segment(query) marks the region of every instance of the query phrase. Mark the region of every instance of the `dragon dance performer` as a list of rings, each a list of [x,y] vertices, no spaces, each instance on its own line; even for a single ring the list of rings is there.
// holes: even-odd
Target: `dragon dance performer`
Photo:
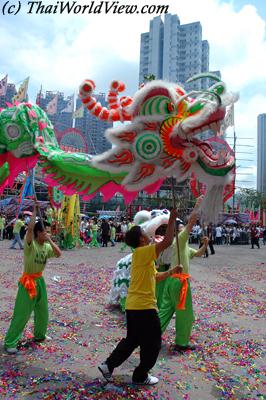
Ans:
[[[183,273],[173,275],[166,280],[164,288],[162,302],[159,311],[159,316],[161,323],[162,334],[165,331],[174,313],[176,318],[175,321],[176,335],[175,340],[176,350],[180,351],[193,350],[196,348],[189,343],[194,317],[192,302],[192,297],[189,279],[189,263],[191,258],[203,256],[208,245],[208,237],[203,237],[203,246],[197,250],[188,246],[189,235],[198,218],[197,214],[194,211],[189,218],[188,223],[185,227],[181,220],[177,221],[178,238],[180,257],[180,262],[183,267]],[[178,260],[177,248],[175,239],[172,246],[173,252],[171,266]]]
[[[167,209],[161,210],[156,209],[151,211],[144,210],[137,212],[134,218],[134,222],[131,227],[135,225],[139,225],[152,241],[160,242],[165,234],[170,213]],[[124,313],[127,293],[130,282],[131,267],[132,259],[132,252],[118,261],[113,276],[112,286],[110,292],[109,304],[114,305],[119,305]],[[168,270],[170,268],[172,251],[170,247],[162,252],[156,264],[159,265],[158,272],[163,272]],[[164,281],[156,282],[156,292],[157,304],[159,305],[158,298],[162,299],[163,287]],[[170,257],[169,254],[169,249],[170,251]]]
[[[136,348],[140,346],[140,363],[135,369],[132,378],[132,382],[136,384],[151,385],[158,383],[159,379],[148,374],[149,370],[155,365],[161,346],[161,332],[160,323],[157,312],[157,307],[155,293],[155,285],[156,281],[165,279],[172,274],[179,272],[181,270],[180,266],[176,266],[165,272],[157,272],[155,268],[155,261],[161,252],[171,245],[173,238],[176,215],[176,211],[174,208],[171,212],[167,229],[164,239],[160,242],[155,244],[150,244],[150,239],[140,226],[134,226],[127,233],[125,239],[127,244],[131,247],[135,249],[132,257],[131,278],[126,301],[127,337],[121,340],[109,357],[101,364],[98,367],[103,376],[107,381],[111,380],[114,369],[122,364],[131,354]]]
[[[17,345],[33,310],[34,313],[34,340],[38,342],[45,340],[46,336],[48,321],[48,308],[46,286],[42,273],[45,267],[48,258],[61,256],[61,252],[57,245],[51,240],[40,221],[36,223],[36,203],[33,212],[28,228],[25,240],[24,249],[24,271],[19,281],[17,295],[12,320],[5,338],[5,349],[9,354],[13,354],[17,352]]]

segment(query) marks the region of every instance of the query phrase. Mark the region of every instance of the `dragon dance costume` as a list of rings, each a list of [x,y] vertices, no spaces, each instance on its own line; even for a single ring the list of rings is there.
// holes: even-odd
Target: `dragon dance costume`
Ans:
[[[42,273],[46,265],[47,259],[55,256],[54,252],[50,244],[45,242],[43,245],[38,244],[34,239],[29,245],[25,240],[24,247],[24,272],[18,283],[18,290],[13,315],[11,323],[5,338],[5,346],[7,349],[16,347],[22,335],[24,329],[30,317],[32,312],[34,312],[34,340],[41,341],[45,339],[48,322],[48,307],[46,285]]]

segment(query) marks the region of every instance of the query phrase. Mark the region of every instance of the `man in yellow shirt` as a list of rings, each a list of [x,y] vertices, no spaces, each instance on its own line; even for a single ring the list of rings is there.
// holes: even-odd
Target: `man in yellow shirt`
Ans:
[[[16,242],[17,243],[18,243],[20,247],[20,249],[23,249],[23,245],[20,236],[20,232],[21,228],[25,225],[23,221],[22,220],[23,216],[20,214],[18,217],[18,218],[15,223],[13,230],[14,238],[13,242],[10,248],[11,249],[15,249]]]
[[[28,228],[25,240],[24,255],[24,271],[19,281],[18,290],[12,320],[8,331],[5,338],[5,349],[9,354],[13,354],[17,352],[17,345],[25,327],[30,318],[32,311],[34,312],[34,341],[41,341],[45,340],[48,322],[48,308],[46,288],[45,282],[42,273],[45,267],[48,258],[61,256],[61,251],[48,235],[40,221],[36,223],[36,206],[35,206]]]
[[[140,346],[140,364],[135,368],[132,378],[132,382],[136,384],[149,385],[155,385],[159,379],[148,374],[149,370],[155,365],[161,346],[161,332],[160,321],[158,317],[155,291],[156,281],[162,280],[181,270],[180,266],[174,267],[165,272],[157,272],[155,265],[155,261],[161,252],[172,244],[176,214],[176,210],[172,210],[164,239],[159,243],[150,245],[150,239],[142,230],[140,226],[133,226],[126,234],[125,241],[127,245],[135,249],[132,256],[131,279],[126,301],[127,337],[121,340],[110,356],[98,367],[104,378],[108,381],[110,380],[114,369],[122,364],[131,354],[136,348]]]

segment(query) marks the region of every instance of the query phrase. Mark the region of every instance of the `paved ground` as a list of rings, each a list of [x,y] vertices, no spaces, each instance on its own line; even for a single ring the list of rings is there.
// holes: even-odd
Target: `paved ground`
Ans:
[[[51,339],[43,344],[24,346],[16,356],[8,356],[0,345],[0,399],[174,399],[198,400],[221,399],[266,399],[263,395],[263,363],[262,342],[265,329],[265,282],[266,248],[250,250],[248,246],[216,246],[216,255],[205,258],[193,260],[191,271],[195,313],[196,317],[192,340],[198,343],[197,351],[181,355],[175,352],[172,345],[174,337],[173,321],[163,339],[163,346],[153,373],[161,379],[158,385],[149,389],[137,388],[130,384],[130,373],[138,361],[138,352],[134,353],[123,366],[115,371],[114,383],[106,385],[100,378],[97,366],[110,352],[125,332],[124,316],[117,310],[110,310],[106,305],[112,274],[117,260],[122,257],[117,248],[85,249],[64,252],[63,257],[49,262],[45,273],[48,290],[50,312],[49,335]],[[17,282],[21,269],[22,257],[20,250],[8,251],[8,241],[0,242],[0,308],[1,312],[0,329],[0,342],[2,342],[11,317],[15,298]],[[24,339],[30,339],[32,327],[31,321],[25,332]]]

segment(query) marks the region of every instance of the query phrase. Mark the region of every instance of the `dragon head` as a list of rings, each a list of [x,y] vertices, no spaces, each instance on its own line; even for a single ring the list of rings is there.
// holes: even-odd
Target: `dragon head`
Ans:
[[[222,122],[226,114],[226,109],[238,99],[238,95],[228,92],[224,83],[217,76],[210,74],[201,74],[191,78],[189,82],[203,78],[211,78],[216,82],[206,90],[194,91],[186,93],[184,89],[176,84],[163,81],[152,81],[142,86],[132,98],[118,98],[118,94],[124,89],[124,85],[116,83],[115,88],[112,82],[108,98],[110,110],[102,109],[100,104],[92,97],[92,90],[96,85],[91,83],[88,98],[83,90],[84,82],[81,86],[80,92],[82,101],[91,113],[101,119],[112,121],[131,121],[129,123],[107,130],[106,136],[113,145],[112,149],[100,155],[93,157],[92,163],[96,168],[113,173],[122,172],[126,173],[120,185],[129,192],[135,192],[150,187],[158,189],[163,180],[169,177],[174,177],[179,181],[184,181],[193,171],[209,188],[206,197],[214,202],[221,197],[224,187],[234,176],[235,164],[233,151],[223,139],[216,140]],[[208,139],[202,139],[202,134],[211,130],[214,134],[208,134]],[[207,207],[212,208],[208,199]]]
[[[94,157],[93,164],[98,168],[112,172],[123,171],[127,173],[122,183],[129,191],[142,190],[148,185],[154,184],[158,181],[174,175],[181,182],[193,171],[223,177],[234,167],[234,159],[231,148],[228,152],[228,145],[219,141],[219,145],[210,139],[202,140],[196,136],[210,129],[214,131],[214,137],[220,129],[220,124],[226,114],[226,107],[236,101],[237,96],[226,91],[225,84],[215,76],[217,82],[207,90],[203,91],[186,93],[180,86],[162,81],[153,81],[140,88],[124,111],[131,116],[131,123],[107,130],[106,136],[114,145],[112,149],[100,155]]]

